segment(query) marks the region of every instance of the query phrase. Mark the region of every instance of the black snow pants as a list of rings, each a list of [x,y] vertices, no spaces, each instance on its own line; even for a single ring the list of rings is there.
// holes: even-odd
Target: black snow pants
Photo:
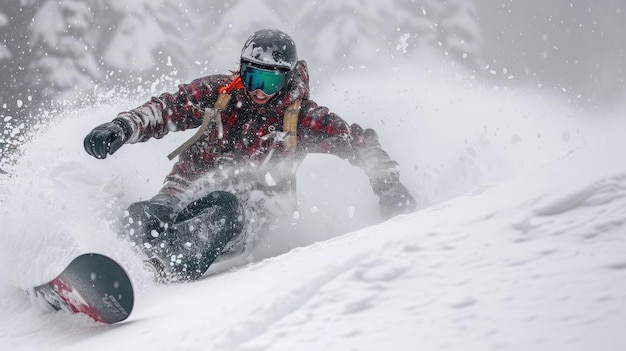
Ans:
[[[157,257],[164,265],[169,274],[173,276],[173,280],[181,282],[195,280],[202,276],[229,242],[241,234],[244,224],[244,215],[238,200],[236,196],[228,192],[220,191],[215,191],[191,203],[179,212],[161,203],[149,200],[131,204],[128,209],[128,219],[125,223],[123,231],[137,249],[146,254],[148,258]]]

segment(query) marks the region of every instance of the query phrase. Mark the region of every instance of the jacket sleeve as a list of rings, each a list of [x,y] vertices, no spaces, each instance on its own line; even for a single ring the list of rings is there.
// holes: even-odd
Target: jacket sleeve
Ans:
[[[202,121],[204,108],[208,106],[213,106],[219,94],[219,88],[228,81],[228,76],[210,76],[197,79],[188,84],[179,85],[177,93],[165,93],[152,99],[140,106],[127,112],[119,113],[116,119],[122,121],[129,126],[131,130],[128,143],[142,142],[154,138],[161,138],[170,132],[199,127]]]
[[[371,129],[364,129],[357,124],[350,125],[337,115],[331,112],[325,107],[318,106],[314,101],[307,100],[304,104],[299,121],[299,141],[302,145],[302,151],[306,153],[324,153],[333,154],[347,160],[353,165],[362,169],[369,178],[374,193],[379,196],[386,190],[399,182],[399,167],[397,162],[391,159],[389,155],[382,149],[375,131]]]

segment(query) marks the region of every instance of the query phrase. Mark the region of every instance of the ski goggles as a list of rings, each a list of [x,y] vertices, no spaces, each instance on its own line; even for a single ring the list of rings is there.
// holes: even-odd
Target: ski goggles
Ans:
[[[288,71],[272,69],[266,69],[258,67],[246,62],[241,63],[240,75],[243,83],[247,90],[251,92],[260,89],[267,95],[273,95],[282,89],[286,84]]]

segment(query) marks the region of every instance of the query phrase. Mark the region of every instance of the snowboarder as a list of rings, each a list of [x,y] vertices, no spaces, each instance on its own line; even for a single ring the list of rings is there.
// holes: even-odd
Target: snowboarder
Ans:
[[[180,86],[176,93],[165,93],[128,112],[123,112],[110,122],[98,126],[85,137],[84,144],[87,153],[99,159],[104,159],[125,144],[143,142],[151,138],[163,138],[168,132],[200,127],[195,135],[169,157],[180,156],[158,194],[149,200],[132,203],[124,215],[122,233],[134,245],[145,254],[159,281],[188,281],[198,279],[217,258],[244,250],[253,243],[258,233],[270,226],[275,218],[294,209],[295,171],[308,153],[324,153],[336,155],[361,168],[369,176],[373,192],[378,195],[382,215],[387,218],[414,210],[417,203],[399,179],[398,164],[382,149],[374,130],[348,124],[338,116],[309,98],[309,78],[306,61],[298,60],[295,43],[286,33],[272,29],[262,29],[249,36],[241,52],[239,71],[224,75],[209,75]]]

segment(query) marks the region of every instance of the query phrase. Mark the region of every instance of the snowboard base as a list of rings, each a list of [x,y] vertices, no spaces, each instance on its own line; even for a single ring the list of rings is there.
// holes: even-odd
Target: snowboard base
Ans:
[[[49,282],[35,287],[34,292],[36,297],[43,300],[55,310],[63,310],[68,312],[85,314],[99,322],[111,324],[125,320],[131,314],[134,303],[134,291],[129,277],[122,267],[115,261],[103,255],[92,253],[79,256],[72,261],[61,274]]]

